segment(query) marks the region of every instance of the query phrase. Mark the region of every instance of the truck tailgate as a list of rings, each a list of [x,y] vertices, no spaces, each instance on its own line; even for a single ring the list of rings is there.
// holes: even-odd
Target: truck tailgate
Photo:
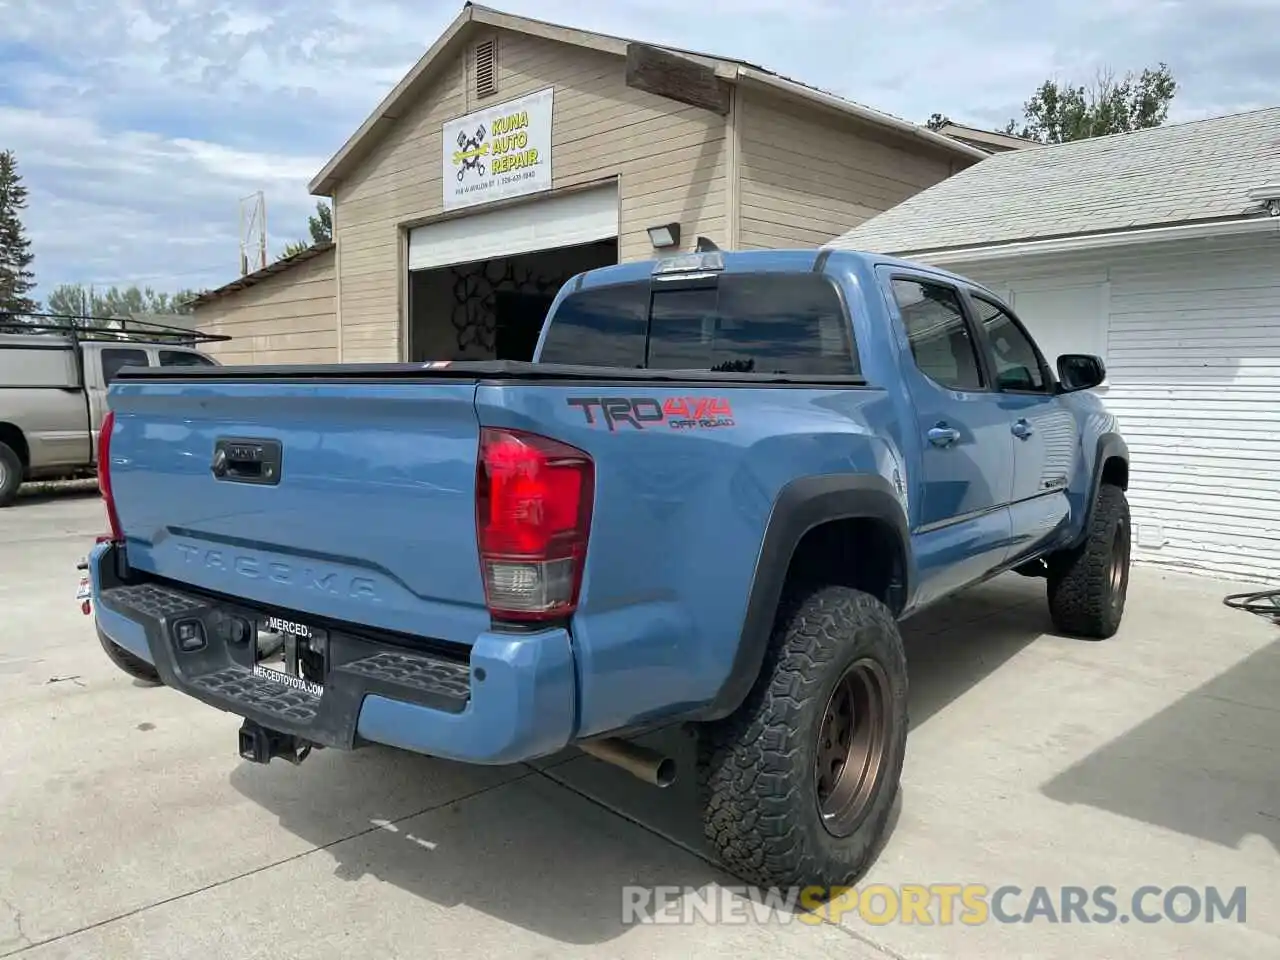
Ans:
[[[180,379],[117,383],[110,401],[117,420],[111,446],[112,487],[131,567],[184,584],[273,607],[467,644],[489,626],[476,544],[474,500],[479,429],[474,405],[475,381],[415,382]]]

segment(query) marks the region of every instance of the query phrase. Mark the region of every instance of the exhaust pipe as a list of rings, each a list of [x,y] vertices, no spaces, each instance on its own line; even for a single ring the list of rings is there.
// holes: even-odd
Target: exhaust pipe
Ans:
[[[623,769],[645,782],[660,788],[669,787],[676,780],[676,765],[673,759],[650,749],[616,738],[583,741],[575,745],[583,752]]]

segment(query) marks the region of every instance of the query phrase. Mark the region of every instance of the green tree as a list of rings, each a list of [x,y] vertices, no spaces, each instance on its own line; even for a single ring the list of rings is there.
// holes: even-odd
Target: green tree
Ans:
[[[62,284],[55,287],[47,299],[47,312],[65,316],[93,316],[93,295],[90,288],[74,284]]]
[[[191,301],[207,292],[208,288],[201,289],[183,288],[171,295],[169,303],[169,312],[177,314],[188,314],[192,312],[193,308]]]
[[[48,298],[48,312],[62,315],[100,317],[128,317],[144,314],[186,314],[191,312],[190,300],[199,295],[199,291],[183,289],[174,293],[158,292],[149,287],[143,288],[133,285],[122,288],[114,286],[101,290],[78,284],[63,284],[55,288]]]
[[[309,230],[313,243],[327,242],[332,240],[332,212],[330,207],[325,201],[319,200],[316,205],[317,213],[308,218]]]
[[[1070,86],[1055,80],[1046,80],[1025,104],[1023,121],[1010,120],[1003,132],[1051,144],[1060,143],[1161,126],[1167,119],[1170,105],[1179,88],[1169,68],[1163,61],[1155,69],[1147,68],[1135,75],[1131,70],[1118,80],[1110,70],[1101,71],[1090,86]]]
[[[316,214],[309,216],[308,225],[311,242],[300,241],[290,242],[283,250],[280,258],[285,258],[309,249],[313,244],[332,241],[332,212],[330,207],[323,199],[316,203]]]
[[[31,313],[38,311],[40,305],[28,295],[36,284],[31,266],[34,258],[22,219],[22,213],[27,207],[27,192],[17,168],[16,158],[11,150],[0,151],[0,312]]]

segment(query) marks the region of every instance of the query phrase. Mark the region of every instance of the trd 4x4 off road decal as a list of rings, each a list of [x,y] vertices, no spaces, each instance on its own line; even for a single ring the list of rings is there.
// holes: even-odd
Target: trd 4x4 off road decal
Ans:
[[[608,397],[604,398],[570,397],[566,401],[569,406],[579,408],[583,413],[586,423],[593,426],[602,421],[612,433],[624,425],[640,430],[656,425],[664,424],[670,428],[680,430],[731,427],[735,425],[729,400],[717,397],[694,397],[668,398],[662,403],[651,397]]]

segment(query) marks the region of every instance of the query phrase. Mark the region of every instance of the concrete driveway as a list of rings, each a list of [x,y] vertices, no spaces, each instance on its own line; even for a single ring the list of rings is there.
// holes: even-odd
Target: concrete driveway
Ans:
[[[1246,887],[1246,918],[1087,923],[1074,922],[945,922],[941,912],[878,924],[854,909],[832,923],[741,910],[710,923],[706,913],[748,903],[715,896],[737,882],[714,867],[698,839],[689,776],[662,793],[578,753],[510,769],[476,769],[380,750],[316,753],[300,767],[248,765],[235,756],[236,721],[168,690],[138,686],[109,664],[73,600],[77,561],[101,526],[100,501],[85,494],[29,496],[0,514],[0,953],[32,960],[99,957],[209,958],[502,956],[903,958],[1260,957],[1280,955],[1280,631],[1259,619],[1221,606],[1232,585],[1135,570],[1126,624],[1117,639],[1095,645],[1049,634],[1041,583],[1002,578],[907,624],[913,722],[902,803],[892,839],[861,887],[953,884],[1016,885],[1000,916],[1027,915],[1037,885],[1058,905],[1064,887],[1113,887],[1121,916],[1145,885],[1147,918],[1159,917],[1166,890]],[[693,923],[636,923],[623,916],[624,886],[694,891],[666,901],[664,916]],[[687,743],[674,732],[657,735],[687,756]],[[1193,902],[1185,890],[1173,912],[1186,917]]]

